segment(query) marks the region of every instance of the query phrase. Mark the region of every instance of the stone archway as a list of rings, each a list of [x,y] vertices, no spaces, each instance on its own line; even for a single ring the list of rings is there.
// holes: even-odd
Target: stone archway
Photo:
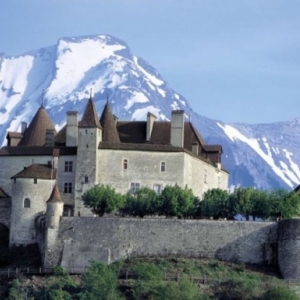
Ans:
[[[8,248],[9,246],[9,230],[7,226],[1,223],[0,224],[0,249]]]

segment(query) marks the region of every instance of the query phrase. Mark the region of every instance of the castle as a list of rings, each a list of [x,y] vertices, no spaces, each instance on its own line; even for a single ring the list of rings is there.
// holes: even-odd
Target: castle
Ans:
[[[149,186],[159,193],[163,186],[177,184],[182,187],[188,186],[199,198],[207,190],[213,188],[227,189],[229,173],[221,165],[222,148],[218,145],[207,145],[190,122],[185,122],[184,111],[173,111],[171,122],[158,122],[155,116],[149,113],[145,122],[119,122],[113,115],[107,102],[99,120],[92,98],[90,98],[80,121],[77,112],[67,112],[67,125],[57,133],[44,107],[40,107],[30,124],[22,123],[22,132],[7,132],[7,146],[0,149],[0,243],[3,236],[9,232],[9,242],[11,246],[38,243],[44,267],[62,266],[70,272],[83,272],[92,260],[98,260],[108,263],[129,257],[142,256],[212,257],[228,261],[259,264],[273,264],[278,265],[284,278],[293,279],[300,279],[300,219],[285,220],[278,222],[213,221],[207,220],[149,219],[108,217],[100,218],[92,217],[91,212],[83,206],[81,195],[96,184],[108,184],[115,188],[117,192],[126,193],[129,189],[133,192],[141,186]]]
[[[142,122],[130,121],[118,121],[111,111],[108,101],[99,119],[92,97],[89,97],[82,117],[79,122],[77,111],[67,111],[66,126],[57,132],[44,107],[40,107],[29,125],[23,122],[21,132],[7,132],[7,146],[0,149],[0,186],[2,193],[2,199],[11,200],[11,204],[2,209],[3,218],[0,222],[10,228],[10,245],[25,245],[37,242],[36,223],[37,217],[46,213],[47,208],[55,207],[65,216],[91,216],[91,211],[83,206],[81,195],[96,184],[110,185],[118,192],[126,194],[129,190],[133,192],[140,187],[145,186],[152,188],[158,193],[167,185],[177,184],[182,187],[188,186],[200,199],[206,190],[213,188],[227,189],[229,175],[221,163],[222,146],[218,145],[207,145],[201,136],[190,122],[185,122],[185,115],[183,110],[173,111],[171,122],[158,122],[153,114],[148,113],[147,120]],[[56,216],[58,212],[50,212]]]

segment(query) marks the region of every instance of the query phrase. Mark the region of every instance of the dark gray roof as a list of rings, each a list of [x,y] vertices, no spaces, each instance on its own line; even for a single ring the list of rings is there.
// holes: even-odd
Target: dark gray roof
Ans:
[[[62,155],[76,155],[77,153],[77,147],[52,147],[32,146],[27,147],[25,146],[5,146],[7,147],[2,147],[0,150],[0,156],[24,156],[39,155],[43,155],[52,156],[53,152],[53,149],[59,149],[59,154]]]
[[[0,199],[9,198],[11,197],[0,187]]]

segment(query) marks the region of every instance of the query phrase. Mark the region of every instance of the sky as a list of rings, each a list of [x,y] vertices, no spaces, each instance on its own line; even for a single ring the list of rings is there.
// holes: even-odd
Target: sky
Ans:
[[[300,6],[299,0],[178,0],[2,0],[0,4],[0,51],[8,56],[22,54],[28,51],[56,44],[58,38],[100,34],[110,34],[126,42],[134,54],[146,60],[157,70],[176,92],[180,93],[187,99],[194,111],[204,116],[225,122],[266,123],[285,121],[300,117],[299,105],[300,97]]]

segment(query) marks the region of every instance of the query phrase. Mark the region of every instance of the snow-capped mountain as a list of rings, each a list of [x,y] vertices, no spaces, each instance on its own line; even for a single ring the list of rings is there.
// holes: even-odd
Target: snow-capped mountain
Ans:
[[[144,60],[134,55],[124,42],[114,37],[106,35],[98,35],[75,38],[61,38],[56,45],[29,52],[18,56],[7,56],[0,53],[0,145],[4,145],[7,130],[12,131],[20,130],[22,120],[29,122],[43,101],[45,107],[58,129],[64,125],[66,112],[70,110],[78,110],[81,115],[92,88],[94,98],[99,114],[109,96],[114,114],[122,120],[145,120],[147,112],[151,112],[163,120],[169,118],[172,109],[185,109],[187,117],[191,110],[188,102],[183,96],[173,90],[157,71]],[[220,121],[209,119],[194,112],[191,114],[192,122],[198,129],[208,143],[219,144],[223,145],[223,164],[231,172],[230,186],[242,185],[268,189],[282,187],[291,189],[300,182],[300,154],[299,150],[300,126],[300,119],[289,122],[253,125],[243,124],[226,124]]]

